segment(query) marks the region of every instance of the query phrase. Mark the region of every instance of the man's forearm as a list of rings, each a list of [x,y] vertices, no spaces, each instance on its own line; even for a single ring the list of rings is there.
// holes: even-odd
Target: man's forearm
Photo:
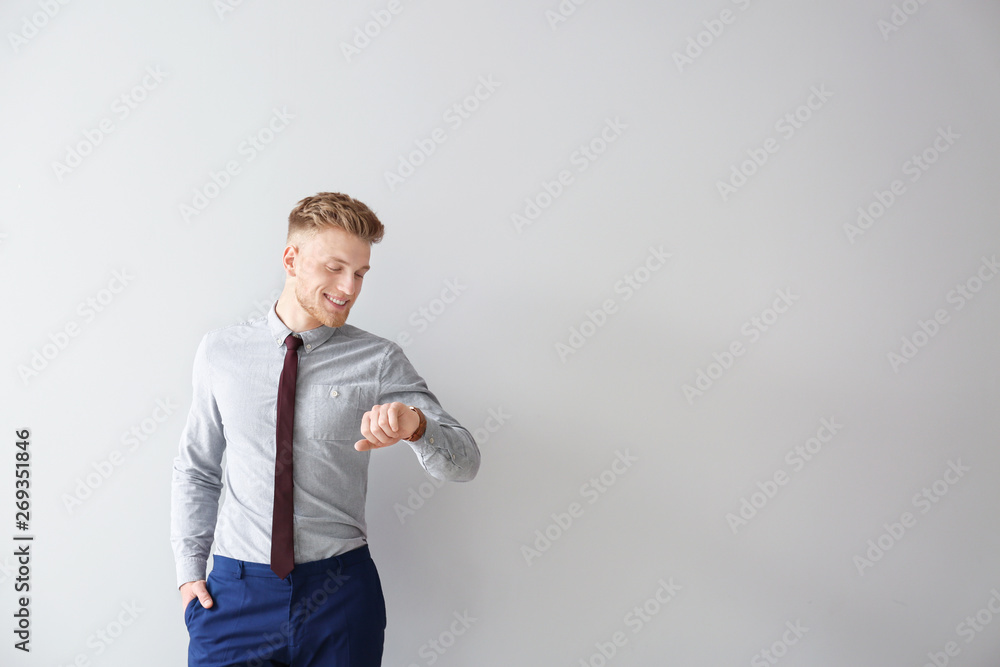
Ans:
[[[194,474],[181,468],[175,462],[172,485],[171,514],[171,540],[175,561],[178,586],[189,581],[205,579],[208,558],[214,538],[214,533],[218,510],[218,503],[222,485],[217,480]]]

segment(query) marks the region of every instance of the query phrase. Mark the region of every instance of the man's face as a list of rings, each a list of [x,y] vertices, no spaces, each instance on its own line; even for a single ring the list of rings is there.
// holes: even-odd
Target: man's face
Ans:
[[[298,250],[293,257],[295,273],[295,294],[298,304],[316,323],[331,327],[339,327],[345,323],[349,313],[361,290],[363,276],[369,270],[370,244],[337,227],[320,229],[312,238],[305,237],[298,245]]]

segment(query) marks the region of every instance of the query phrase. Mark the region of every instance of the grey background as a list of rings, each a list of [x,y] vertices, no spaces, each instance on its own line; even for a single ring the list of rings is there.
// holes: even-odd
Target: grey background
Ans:
[[[184,665],[186,639],[168,534],[170,468],[189,403],[191,358],[203,332],[258,314],[277,294],[287,213],[301,197],[325,190],[346,192],[370,205],[388,228],[350,322],[387,338],[412,337],[405,351],[447,409],[478,436],[484,463],[476,481],[433,488],[406,445],[373,455],[368,509],[370,538],[389,604],[384,665],[770,665],[761,650],[781,652],[780,665],[922,666],[954,642],[948,665],[993,666],[1000,656],[999,590],[997,513],[998,281],[977,280],[1000,249],[997,192],[1000,7],[994,2],[585,2],[401,2],[387,26],[368,25],[389,3],[221,3],[14,2],[1,6],[0,107],[0,285],[6,298],[0,494],[6,518],[0,560],[3,665]],[[32,431],[32,653],[13,650],[13,431]],[[563,169],[574,179],[529,226],[511,222]],[[447,138],[396,188],[385,177],[437,128]],[[905,190],[852,244],[845,229],[898,179]],[[779,148],[726,199],[717,186],[771,138]],[[626,126],[584,172],[573,155],[612,119]],[[824,417],[843,426],[800,470],[785,455],[815,436]],[[232,159],[241,170],[189,221],[180,213]],[[735,532],[729,518],[782,471],[786,482]],[[462,123],[454,128],[445,114],[475,92],[481,76],[499,84]],[[268,126],[276,108],[295,116],[251,159],[239,146]],[[57,167],[104,119],[114,127],[68,174]],[[637,460],[599,494],[590,483],[626,453]],[[922,322],[932,331],[907,363],[891,363]],[[914,182],[906,162],[927,150],[937,160]],[[726,369],[709,367],[736,340],[745,350]],[[701,396],[685,396],[700,370],[717,376]],[[672,255],[658,270],[643,273],[651,245]],[[343,50],[366,26],[376,36],[349,58]],[[790,138],[775,124],[796,111],[806,119]],[[590,334],[572,354],[559,354],[574,328]],[[455,612],[477,619],[460,636],[449,636]],[[781,289],[795,298],[783,314],[766,313]],[[527,559],[538,531],[555,536],[545,551]],[[880,538],[889,549],[869,566],[859,562]],[[756,316],[771,322],[755,341],[743,327]],[[692,62],[677,66],[691,39],[706,44]],[[668,603],[654,601],[662,580],[680,587]],[[627,298],[618,284],[627,274],[646,281]],[[453,303],[438,302],[448,280],[463,286]],[[148,67],[165,72],[158,84],[139,91]],[[935,155],[934,138],[949,130],[959,137]],[[132,277],[118,293],[107,291],[116,270]],[[656,611],[636,632],[634,606]],[[104,299],[100,312],[85,316],[87,299]],[[805,108],[815,86],[831,96]],[[144,435],[131,449],[124,435],[134,427]],[[568,529],[555,520],[580,504]],[[957,299],[956,286],[968,283],[974,299]],[[611,299],[614,313],[589,317]],[[136,105],[122,118],[122,94]],[[29,373],[34,354],[51,356]],[[576,10],[554,23],[560,5]],[[948,321],[928,326],[940,308]]]

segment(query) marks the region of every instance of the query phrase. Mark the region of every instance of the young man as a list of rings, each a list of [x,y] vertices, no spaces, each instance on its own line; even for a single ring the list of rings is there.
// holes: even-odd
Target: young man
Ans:
[[[478,471],[481,456],[472,435],[443,409],[397,344],[345,323],[369,268],[371,244],[381,241],[384,227],[368,206],[341,193],[322,193],[301,200],[291,213],[282,264],[286,273],[284,289],[268,315],[205,334],[194,359],[192,405],[173,467],[171,538],[189,637],[189,666],[379,667],[387,618],[378,573],[368,551],[364,511],[370,450],[407,440],[424,469],[439,480],[470,481]],[[213,570],[206,579],[207,559],[214,540]],[[227,490],[220,509],[221,489]]]

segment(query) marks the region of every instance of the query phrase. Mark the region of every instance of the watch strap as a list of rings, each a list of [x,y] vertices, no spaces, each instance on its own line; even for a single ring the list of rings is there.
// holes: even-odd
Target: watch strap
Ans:
[[[420,409],[411,405],[407,408],[416,412],[419,418],[419,423],[417,428],[411,436],[403,439],[409,442],[413,442],[422,437],[426,429],[427,423],[426,417]]]

